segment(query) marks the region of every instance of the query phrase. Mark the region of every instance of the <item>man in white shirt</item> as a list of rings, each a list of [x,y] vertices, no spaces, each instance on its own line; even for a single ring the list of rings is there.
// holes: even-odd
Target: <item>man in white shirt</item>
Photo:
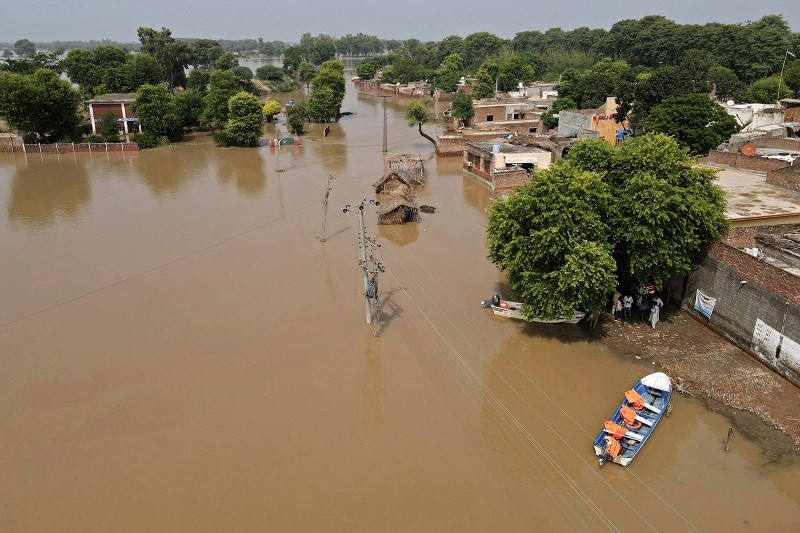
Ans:
[[[623,305],[623,311],[624,317],[631,318],[631,309],[633,301],[633,297],[627,293],[622,299]]]

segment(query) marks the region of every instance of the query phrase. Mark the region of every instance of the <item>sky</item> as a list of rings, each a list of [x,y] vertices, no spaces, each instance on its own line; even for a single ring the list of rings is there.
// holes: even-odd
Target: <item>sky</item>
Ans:
[[[174,37],[226,39],[262,38],[266,41],[298,42],[303,32],[324,33],[336,37],[360,32],[388,39],[440,40],[447,35],[466,35],[480,31],[487,31],[503,38],[512,38],[517,32],[558,27],[567,30],[582,26],[608,29],[616,21],[658,14],[683,24],[712,22],[737,23],[758,19],[766,14],[782,14],[794,32],[800,32],[800,0],[548,0],[520,0],[515,2],[476,0],[400,0],[392,2],[381,0],[282,0],[194,0],[190,2],[167,0],[140,0],[123,2],[116,0],[38,0],[34,2],[8,1],[0,10],[0,42],[13,42],[24,37],[35,42],[75,40],[109,39],[122,42],[137,42],[137,27],[170,28]]]

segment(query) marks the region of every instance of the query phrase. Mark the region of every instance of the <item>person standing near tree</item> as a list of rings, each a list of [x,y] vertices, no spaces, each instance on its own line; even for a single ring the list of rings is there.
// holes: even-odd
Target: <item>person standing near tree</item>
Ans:
[[[623,305],[621,300],[617,299],[614,304],[614,313],[615,321],[620,321],[622,317],[622,313]]]
[[[624,317],[631,319],[631,309],[633,302],[633,297],[627,293],[622,300]]]

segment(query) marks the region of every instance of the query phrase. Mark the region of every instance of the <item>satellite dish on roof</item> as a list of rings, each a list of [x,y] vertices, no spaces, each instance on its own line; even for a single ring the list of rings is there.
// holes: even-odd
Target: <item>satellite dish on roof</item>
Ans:
[[[733,106],[735,104],[734,100],[730,99],[732,100],[727,100],[726,105],[731,106]]]
[[[756,150],[756,146],[748,143],[748,144],[743,145],[741,149],[741,153],[742,153],[749,156],[755,154]]]

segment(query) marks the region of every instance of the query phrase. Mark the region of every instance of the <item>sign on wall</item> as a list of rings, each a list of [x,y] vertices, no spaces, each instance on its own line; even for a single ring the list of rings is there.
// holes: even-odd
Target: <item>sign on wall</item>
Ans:
[[[800,344],[771,327],[759,319],[757,319],[753,334],[752,347],[753,352],[760,356],[765,357],[775,358],[776,362],[781,364],[799,373],[800,373]]]
[[[716,298],[712,298],[708,296],[703,293],[698,289],[696,292],[696,299],[694,308],[699,312],[708,318],[710,318],[716,303]]]

